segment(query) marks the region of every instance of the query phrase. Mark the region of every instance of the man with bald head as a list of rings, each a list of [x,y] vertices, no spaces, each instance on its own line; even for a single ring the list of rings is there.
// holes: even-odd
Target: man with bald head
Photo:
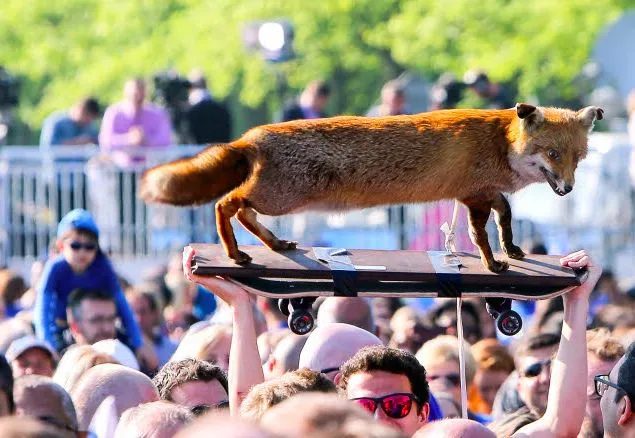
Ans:
[[[319,308],[317,316],[317,324],[318,326],[330,323],[343,323],[355,326],[374,334],[378,334],[370,302],[366,298],[352,297],[327,297]]]
[[[76,412],[70,396],[64,389],[48,377],[37,375],[27,375],[17,379],[14,386],[15,416],[26,416],[34,418],[55,428],[61,436],[72,438],[77,436],[78,424]]]
[[[87,432],[94,415],[101,403],[111,395],[114,399],[118,418],[128,409],[142,404],[159,400],[159,395],[150,378],[138,371],[116,364],[102,364],[94,367],[86,372],[72,390],[71,394],[77,413],[80,431]]]
[[[495,434],[484,426],[477,422],[472,420],[462,419],[447,419],[443,420],[430,422],[416,433],[412,438],[496,438]]]
[[[299,369],[299,361],[301,352],[308,338],[307,336],[301,336],[291,333],[289,333],[278,343],[269,357],[263,367],[264,375],[267,380],[279,377],[289,371],[293,371]]]
[[[118,423],[114,438],[143,438],[147,437],[160,438],[171,438],[180,430],[188,424],[195,418],[188,408],[164,400],[140,405],[129,409],[125,412]]]
[[[382,345],[381,339],[367,331],[352,325],[340,323],[321,324],[309,335],[300,355],[299,368],[306,368],[326,374],[329,379],[338,385],[340,376],[339,367],[364,347],[378,345]]]

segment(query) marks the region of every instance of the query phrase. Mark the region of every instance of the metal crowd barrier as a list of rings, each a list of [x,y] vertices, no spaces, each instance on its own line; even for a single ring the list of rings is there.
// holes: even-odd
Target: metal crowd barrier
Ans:
[[[34,146],[6,147],[0,151],[0,265],[26,266],[34,260],[44,257],[55,238],[57,222],[64,214],[74,208],[85,208],[93,213],[100,229],[100,244],[131,277],[138,274],[140,265],[166,261],[190,242],[217,242],[213,204],[194,208],[147,205],[136,196],[138,178],[147,167],[198,153],[204,146],[182,145],[162,149],[134,151],[145,159],[131,168],[122,169],[96,147],[56,147],[49,151]],[[618,148],[625,142],[623,137],[596,135],[592,143],[599,145],[578,171],[576,188],[569,197],[557,198],[547,186],[529,188],[512,197],[515,241],[541,240],[556,252],[583,247],[592,249],[598,257],[610,263],[620,254],[635,247],[632,200],[620,184],[619,170],[606,165],[601,158],[607,155],[606,149]],[[453,201],[419,205],[386,207],[333,214],[311,212],[278,218],[260,217],[264,224],[277,234],[298,241],[303,245],[321,245],[363,248],[429,250],[443,249],[444,235],[438,228],[452,217]],[[459,218],[457,247],[462,250],[473,250],[467,231],[467,212],[462,208]],[[235,222],[236,239],[243,244],[256,244],[256,239]],[[494,249],[499,247],[494,221],[490,221],[490,239]]]

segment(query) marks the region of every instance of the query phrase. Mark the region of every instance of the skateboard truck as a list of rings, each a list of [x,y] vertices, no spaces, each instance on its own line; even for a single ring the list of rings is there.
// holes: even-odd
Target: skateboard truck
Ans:
[[[500,331],[502,333],[507,336],[513,336],[519,333],[522,328],[522,318],[517,312],[511,309],[512,303],[512,299],[502,298],[486,298],[486,309],[492,318],[496,319],[497,327]]]
[[[316,298],[313,297],[303,298],[281,299],[278,300],[278,307],[283,314],[288,317],[288,325],[292,332],[297,335],[305,335],[312,331],[315,325],[314,317],[310,310]]]

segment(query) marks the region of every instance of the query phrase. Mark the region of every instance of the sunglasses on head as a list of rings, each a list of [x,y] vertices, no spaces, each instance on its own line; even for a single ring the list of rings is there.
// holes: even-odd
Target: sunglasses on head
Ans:
[[[548,360],[537,362],[525,368],[523,372],[523,377],[536,377],[542,373],[544,367],[550,368],[552,360],[548,358]]]
[[[229,407],[229,401],[225,400],[218,403],[214,405],[207,405],[203,404],[194,406],[195,407],[190,408],[190,412],[195,416],[199,416],[204,414],[209,411],[212,410],[224,409]]]
[[[444,379],[446,380],[452,385],[456,387],[460,385],[460,375],[456,373],[450,373],[446,375],[428,375],[426,379],[430,382],[440,379]]]
[[[413,400],[419,404],[419,400],[416,395],[409,393],[394,393],[379,398],[363,397],[350,399],[372,414],[374,414],[378,407],[380,406],[385,414],[389,417],[394,419],[398,419],[406,417],[411,412]]]
[[[73,241],[69,243],[69,245],[72,250],[77,251],[81,249],[83,249],[87,251],[92,251],[96,250],[97,246],[97,244],[92,242],[88,242],[84,243],[77,241]]]

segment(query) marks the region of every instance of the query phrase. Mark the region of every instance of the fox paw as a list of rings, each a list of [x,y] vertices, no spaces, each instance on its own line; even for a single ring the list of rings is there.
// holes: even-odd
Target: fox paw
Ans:
[[[243,265],[250,263],[252,259],[248,254],[242,251],[238,250],[236,255],[231,257],[234,261],[236,264]]]
[[[292,241],[282,240],[278,240],[275,244],[271,249],[275,250],[275,251],[296,249],[297,245],[298,242]]]
[[[521,248],[515,245],[512,245],[504,249],[508,257],[514,259],[520,260],[524,258],[525,257],[525,253],[523,252]]]
[[[487,269],[495,273],[500,273],[505,271],[508,270],[509,266],[508,262],[502,261],[498,261],[494,260],[491,262],[487,263]]]

